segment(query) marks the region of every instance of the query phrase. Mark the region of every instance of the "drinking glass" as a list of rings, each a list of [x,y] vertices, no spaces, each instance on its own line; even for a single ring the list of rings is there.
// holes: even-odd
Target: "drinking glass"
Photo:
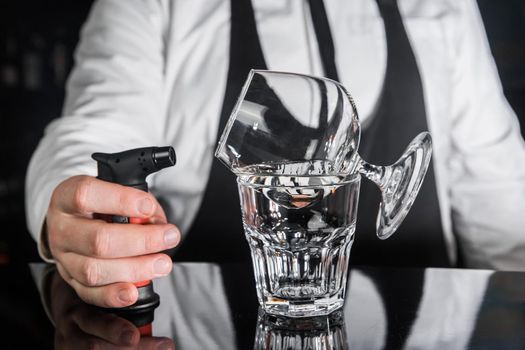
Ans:
[[[238,178],[244,228],[251,249],[260,305],[269,313],[297,317],[327,314],[343,305],[347,270],[351,245],[353,241],[360,180],[362,176],[374,182],[379,188],[382,194],[376,227],[377,235],[382,240],[392,235],[408,213],[420,188],[430,161],[432,145],[430,134],[426,132],[417,135],[396,163],[387,166],[370,164],[361,158],[358,153],[361,129],[355,104],[351,96],[341,84],[333,80],[292,73],[258,70],[252,69],[220,139],[215,154]]]
[[[360,174],[355,174],[342,178],[323,176],[300,177],[280,176],[253,176],[239,177],[238,182],[241,200],[242,216],[246,237],[250,246],[256,281],[258,299],[263,309],[272,314],[294,317],[325,315],[343,306],[347,280],[348,263],[354,238],[360,182]]]

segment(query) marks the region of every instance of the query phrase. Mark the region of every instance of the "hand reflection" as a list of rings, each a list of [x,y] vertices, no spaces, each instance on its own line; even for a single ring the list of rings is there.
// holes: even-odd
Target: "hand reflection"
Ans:
[[[171,339],[162,337],[141,336],[141,330],[130,321],[114,314],[110,314],[85,303],[78,297],[73,289],[61,278],[59,274],[55,271],[49,279],[49,296],[48,300],[51,316],[55,323],[55,349],[80,349],[85,348],[94,349],[175,349],[174,343]]]
[[[296,350],[310,349],[313,350],[349,350],[344,322],[343,312],[339,310],[327,316],[298,319],[280,317],[269,315],[260,310],[259,312],[254,350]]]

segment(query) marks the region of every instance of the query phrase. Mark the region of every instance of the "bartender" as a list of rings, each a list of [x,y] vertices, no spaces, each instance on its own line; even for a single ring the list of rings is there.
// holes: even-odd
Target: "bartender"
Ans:
[[[525,148],[515,116],[504,97],[475,0],[448,1],[444,0],[367,0],[345,1],[208,0],[199,2],[180,0],[138,1],[98,0],[83,28],[76,54],[76,65],[69,79],[63,116],[50,124],[31,161],[27,179],[27,213],[29,228],[37,241],[42,258],[56,263],[59,272],[85,301],[106,307],[120,307],[132,304],[138,298],[134,282],[166,275],[172,270],[171,256],[161,253],[169,248],[175,260],[216,261],[239,261],[248,259],[249,248],[244,241],[234,176],[213,158],[216,142],[250,69],[267,69],[330,77],[346,86],[356,99],[363,129],[359,154],[372,163],[386,164],[393,162],[416,133],[430,129],[434,140],[434,160],[412,211],[393,238],[381,243],[373,236],[379,196],[373,187],[364,185],[361,193],[356,241],[352,256],[352,263],[413,266],[455,266],[459,263],[472,268],[521,269],[525,268],[525,215]],[[151,194],[94,179],[96,166],[89,156],[95,152],[115,152],[137,147],[168,144],[176,147],[178,165],[150,177]],[[148,219],[149,225],[118,225],[92,219],[95,212]]]

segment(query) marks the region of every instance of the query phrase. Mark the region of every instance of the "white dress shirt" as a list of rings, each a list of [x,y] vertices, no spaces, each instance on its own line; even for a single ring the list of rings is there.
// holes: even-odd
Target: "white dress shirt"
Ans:
[[[151,176],[149,180],[152,191],[163,199],[168,218],[184,232],[188,230],[200,205],[211,164],[224,92],[229,58],[230,0],[101,0],[96,2],[84,27],[76,54],[76,65],[69,79],[63,116],[50,124],[30,163],[27,179],[27,213],[29,229],[38,241],[52,191],[66,177],[81,174],[96,175],[96,165],[89,155],[94,152],[114,152],[151,145],[173,145],[177,153],[177,165]],[[455,262],[458,242],[469,267],[524,270],[525,264],[525,151],[516,116],[505,99],[475,0],[397,0],[422,76],[429,128],[435,141],[433,159],[442,219],[450,258]],[[386,43],[383,23],[375,0],[326,1],[327,13],[334,39],[337,66],[342,83],[355,98],[363,122],[372,114],[379,96],[386,67]],[[324,75],[307,2],[302,0],[252,0],[262,47],[269,69],[319,75]],[[39,244],[41,255],[49,257],[43,246]]]

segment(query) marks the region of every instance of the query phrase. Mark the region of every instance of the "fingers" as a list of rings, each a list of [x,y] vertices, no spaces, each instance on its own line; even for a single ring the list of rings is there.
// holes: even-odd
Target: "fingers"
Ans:
[[[65,269],[63,265],[59,262],[57,262],[57,269],[62,277],[75,291],[78,296],[86,303],[106,308],[115,308],[129,306],[136,302],[138,298],[138,292],[136,287],[131,283],[123,282],[106,286],[94,287],[88,287],[75,280]]]
[[[155,278],[167,275],[172,270],[172,264],[171,260],[167,255],[159,253],[136,257],[113,259],[99,259],[82,256],[74,253],[66,253],[61,256],[60,261],[61,264],[68,267],[67,271],[73,279],[88,287],[102,286],[113,283],[122,282],[138,282]]]
[[[147,225],[137,225],[133,224],[125,225],[114,223],[107,223],[103,221],[71,216],[66,216],[62,218],[62,226],[59,228],[62,239],[56,240],[55,250],[57,248],[64,252],[72,252],[80,255],[103,258],[117,258],[144,255],[154,253],[175,247],[180,241],[181,234],[174,225],[165,224],[155,225],[151,224]]]
[[[78,327],[75,332],[65,335],[58,332],[55,336],[55,349],[63,349],[67,350],[74,349],[78,350],[87,349],[98,349],[102,350],[106,349],[110,350],[125,349],[156,350],[160,349],[173,350],[176,348],[172,339],[161,337],[144,337],[139,340],[137,344],[113,344],[105,340],[89,334],[83,333]]]
[[[116,315],[102,312],[95,312],[86,307],[78,310],[72,314],[72,319],[81,331],[88,335],[96,336],[101,349],[122,349],[122,347],[130,347],[134,349],[158,349],[162,345],[162,349],[175,349],[174,342],[170,338],[160,337],[141,337],[140,333],[137,327],[127,320]]]
[[[61,183],[54,192],[51,202],[51,206],[56,207],[61,211],[72,214],[77,214],[88,215],[96,213],[110,214],[131,217],[145,218],[160,212],[158,208],[158,203],[149,193],[136,189],[104,181],[88,176],[74,176]]]
[[[71,280],[70,283],[77,293],[80,298],[85,302],[94,305],[106,308],[119,308],[128,306],[134,304],[138,298],[138,292],[136,287],[131,283],[115,283],[110,285],[97,287],[87,287],[75,280]]]
[[[66,327],[63,325],[57,325],[57,328],[55,330],[55,336],[54,349],[59,350],[68,350],[73,349],[77,350],[90,349],[101,349],[100,345],[99,345],[102,341],[95,337],[90,335],[83,332],[72,322],[70,322],[71,324]]]
[[[112,314],[102,312],[99,310],[91,307],[81,301],[74,291],[57,272],[52,276],[50,299],[51,297],[50,310],[56,325],[57,330],[63,335],[60,339],[66,337],[75,341],[81,341],[77,338],[83,333],[93,335],[117,345],[128,346],[137,344],[140,337],[139,333],[135,326],[130,322],[122,318]],[[78,332],[77,326],[83,332]]]
[[[73,320],[84,333],[90,334],[116,345],[125,346],[129,346],[138,344],[140,337],[139,331],[132,323],[125,319],[110,313],[96,312],[86,306],[79,309],[71,315]]]
[[[89,306],[81,301],[75,294],[74,290],[57,273],[52,280],[51,298],[56,300],[50,304],[51,310],[56,327],[55,348],[60,349],[80,349],[84,348],[91,349],[120,349],[124,348],[143,349],[157,349],[161,345],[166,349],[174,349],[173,341],[168,338],[161,338],[141,337],[139,330],[134,324],[127,320],[114,314],[105,312]],[[57,266],[59,271],[64,269],[59,262]],[[71,279],[69,275],[65,273],[66,278]]]
[[[150,194],[136,189],[107,182],[88,176],[74,176],[61,183],[54,191],[47,214],[46,223],[47,235],[50,249],[57,263],[59,273],[83,300],[88,303],[108,308],[128,306],[136,302],[138,295],[137,289],[132,283],[167,275],[172,269],[171,259],[167,255],[158,253],[174,247],[180,242],[180,233],[176,227],[167,223],[166,216],[158,201]],[[139,219],[135,222],[147,222],[147,225],[129,224],[115,224],[93,219],[95,213],[124,216]]]

